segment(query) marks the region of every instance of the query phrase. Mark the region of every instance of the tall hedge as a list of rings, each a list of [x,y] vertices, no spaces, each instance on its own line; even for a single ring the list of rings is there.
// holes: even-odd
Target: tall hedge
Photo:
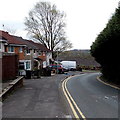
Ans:
[[[120,7],[118,7],[115,12],[111,18],[108,22],[105,28],[100,33],[97,37],[96,39],[93,43],[91,47],[91,53],[94,58],[95,56],[96,61],[101,64],[101,68],[102,68],[101,72],[102,72],[104,77],[108,80],[113,82],[117,84],[120,84]]]

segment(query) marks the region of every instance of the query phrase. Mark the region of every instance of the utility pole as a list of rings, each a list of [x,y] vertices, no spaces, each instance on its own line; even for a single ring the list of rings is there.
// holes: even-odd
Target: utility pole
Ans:
[[[57,52],[57,75],[58,73],[58,50]]]

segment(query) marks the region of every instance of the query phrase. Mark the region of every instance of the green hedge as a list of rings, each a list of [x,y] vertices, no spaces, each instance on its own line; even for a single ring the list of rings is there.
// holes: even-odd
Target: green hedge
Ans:
[[[91,54],[94,58],[95,56],[96,61],[101,64],[101,69],[102,67],[101,72],[102,72],[104,77],[109,80],[117,84],[120,84],[120,43],[119,45],[120,41],[120,7],[118,7],[106,26],[100,33],[96,39],[93,43],[91,47]]]

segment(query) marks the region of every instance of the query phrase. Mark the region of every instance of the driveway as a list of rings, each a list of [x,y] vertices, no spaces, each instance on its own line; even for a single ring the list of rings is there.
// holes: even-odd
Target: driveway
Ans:
[[[3,118],[66,118],[64,117],[68,114],[62,102],[60,95],[59,88],[59,83],[66,77],[70,75],[62,74],[58,74],[58,75],[47,77],[43,77],[40,79],[25,79],[24,82],[24,87],[21,88],[16,91],[6,99],[3,103],[2,112]]]

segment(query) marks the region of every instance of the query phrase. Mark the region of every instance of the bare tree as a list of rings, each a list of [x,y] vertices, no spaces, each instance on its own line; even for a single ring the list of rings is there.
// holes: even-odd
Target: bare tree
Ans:
[[[39,2],[34,6],[34,10],[33,8],[29,13],[29,16],[25,18],[25,21],[26,29],[31,36],[36,40],[39,40],[41,44],[42,44],[48,48],[49,49],[53,51],[59,50],[63,50],[62,51],[72,47],[72,44],[67,40],[66,39],[64,28],[65,28],[65,16],[64,12],[59,12],[61,11],[57,10],[56,5],[52,5],[48,2]]]

